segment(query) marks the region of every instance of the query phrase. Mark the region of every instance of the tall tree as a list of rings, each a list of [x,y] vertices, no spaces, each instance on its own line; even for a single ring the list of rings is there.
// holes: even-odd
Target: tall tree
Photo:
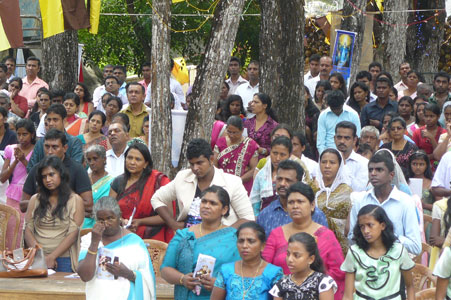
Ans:
[[[261,0],[260,59],[260,86],[259,90],[269,95],[273,101],[273,106],[277,114],[284,117],[284,121],[294,128],[299,128],[303,131],[305,126],[303,77],[304,69],[304,52],[303,41],[305,21],[304,12],[304,0]]]
[[[438,65],[440,57],[440,50],[444,35],[444,28],[446,13],[442,11],[438,16],[434,16],[435,11],[420,11],[409,14],[408,22],[411,23],[428,19],[426,23],[421,23],[411,26],[407,30],[407,61],[410,62],[411,68],[427,75],[426,82],[432,82],[433,73],[438,72]],[[410,8],[419,10],[426,9],[445,9],[445,0],[430,1],[426,0],[421,0],[417,2],[417,6]]]
[[[53,88],[61,89],[65,91],[69,91],[74,88],[74,84],[78,81],[78,36],[76,30],[68,30],[64,32],[48,38],[44,39],[42,45],[42,61],[43,65],[42,76],[45,81]]]
[[[366,10],[367,2],[366,0],[353,0],[354,6],[348,1],[344,1],[343,6],[343,16],[345,16],[342,20],[340,29],[358,33],[356,34],[353,52],[351,73],[350,80],[351,83],[355,81],[355,77],[359,70],[362,52],[362,47],[364,35],[365,27],[365,19],[364,14]]]
[[[203,138],[207,140],[211,140],[211,131],[214,120],[216,105],[219,98],[222,83],[225,77],[237,32],[240,18],[243,8],[245,0],[224,0],[218,2],[214,15],[211,33],[201,65],[198,69],[192,92],[192,101],[188,111],[181,152],[179,162],[179,168],[186,166],[186,150],[188,142],[193,138]]]
[[[152,98],[151,109],[151,136],[152,140],[151,147],[155,168],[169,175],[172,167],[171,157],[172,141],[172,124],[171,111],[168,99],[170,91],[169,79],[170,73],[170,28],[171,0],[153,0],[154,11],[152,18],[152,69],[151,94]]]
[[[382,31],[381,46],[383,50],[382,62],[384,70],[391,73],[395,82],[399,81],[399,73],[398,75],[399,65],[405,60],[406,52],[406,34],[407,30],[405,25],[407,22],[407,12],[403,12],[409,7],[409,0],[386,0],[384,3],[384,10],[383,19],[384,23]]]
[[[150,61],[151,57],[151,51],[152,49],[151,40],[148,34],[139,34],[147,31],[147,17],[144,21],[139,19],[135,14],[137,14],[137,11],[135,7],[135,1],[131,0],[126,0],[127,11],[129,14],[132,26],[133,26],[133,30],[142,47],[142,50],[144,53],[147,61]],[[154,27],[152,25],[152,32]]]

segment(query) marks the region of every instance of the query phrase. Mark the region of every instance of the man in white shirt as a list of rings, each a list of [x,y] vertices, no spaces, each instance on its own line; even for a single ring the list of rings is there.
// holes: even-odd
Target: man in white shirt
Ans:
[[[175,102],[174,109],[177,110],[183,110],[182,104],[186,104],[185,94],[184,93],[181,84],[175,79],[174,79],[171,74],[170,81],[170,91],[174,97],[175,98]],[[147,89],[146,95],[144,103],[148,106],[150,107],[151,105],[152,100],[151,95],[151,85],[149,85]],[[174,62],[171,58],[171,63],[170,68],[171,72],[174,66]]]
[[[357,216],[361,208],[369,204],[380,206],[384,209],[393,224],[394,233],[401,244],[406,247],[407,251],[412,254],[417,255],[421,252],[421,241],[419,223],[414,200],[407,194],[401,191],[391,183],[395,175],[394,166],[392,158],[385,150],[374,155],[370,160],[368,164],[368,171],[370,182],[373,187],[368,191],[351,193],[351,199],[352,207],[349,215],[350,223],[348,239],[352,239],[353,235],[353,230],[358,221]]]
[[[213,152],[209,143],[202,139],[193,139],[188,143],[186,154],[191,168],[179,171],[173,181],[157,190],[152,197],[151,202],[153,208],[169,227],[174,230],[183,228],[187,225],[193,225],[201,222],[200,214],[199,210],[202,192],[214,185],[222,187],[227,191],[230,197],[230,212],[228,216],[223,216],[223,224],[229,226],[237,227],[244,222],[255,220],[254,214],[249,198],[240,178],[236,176],[223,172],[223,170],[215,168],[213,161],[214,157]],[[176,201],[180,211],[175,219],[172,213],[172,201]]]
[[[236,89],[235,93],[242,98],[244,107],[247,111],[247,116],[250,117],[254,116],[251,111],[249,105],[253,98],[254,94],[259,92],[259,61],[251,61],[247,68],[247,74],[250,82],[241,85]]]
[[[435,173],[431,184],[431,188],[432,194],[436,197],[451,197],[451,152],[447,152],[446,154],[442,156],[442,157]]]
[[[128,143],[129,137],[128,133],[129,129],[124,124],[118,123],[112,123],[108,129],[108,137],[112,148],[106,152],[106,166],[105,170],[112,176],[116,177],[124,173],[125,152],[128,148],[127,141]]]
[[[304,76],[304,83],[313,78],[318,76],[320,68],[319,69],[320,63],[320,58],[321,58],[319,54],[314,54],[309,57],[309,70]]]
[[[242,84],[248,83],[248,81],[242,77],[241,78],[240,71],[241,66],[240,64],[240,60],[236,57],[231,57],[229,64],[229,68],[228,69],[230,76],[226,81],[226,82],[229,86],[229,90],[228,95],[231,95],[236,93],[236,89]]]
[[[404,62],[400,64],[399,69],[399,74],[401,78],[401,81],[400,81],[396,84],[393,86],[397,89],[398,93],[407,89],[407,74],[411,69],[410,65],[408,62]]]
[[[337,148],[341,153],[343,157],[346,168],[347,167],[352,180],[351,188],[355,192],[365,191],[368,183],[368,159],[358,154],[353,150],[357,142],[356,127],[354,124],[348,121],[342,121],[336,125],[334,140]]]
[[[332,70],[332,58],[328,56],[324,56],[322,57],[321,57],[319,66],[320,70],[319,71],[319,75],[305,82],[305,86],[309,89],[310,93],[311,96],[314,97],[317,82],[321,80],[328,80],[330,74]]]
[[[105,85],[103,84],[100,86],[99,86],[94,90],[93,95],[93,104],[95,108],[97,108],[99,103],[100,103],[102,95],[105,93]],[[105,82],[106,77],[113,75],[113,68],[114,66],[110,64],[109,64],[105,66],[103,70],[103,79]]]

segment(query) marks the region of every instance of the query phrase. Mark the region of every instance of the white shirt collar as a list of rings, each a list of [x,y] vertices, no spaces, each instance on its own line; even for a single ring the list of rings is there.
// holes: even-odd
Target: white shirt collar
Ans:
[[[393,188],[387,199],[384,200],[381,204],[391,199],[398,201],[402,201],[406,196],[407,195],[408,197],[408,195],[399,190],[396,186],[392,185]],[[376,196],[374,191],[374,187],[369,191],[368,192],[370,197],[371,197],[378,202],[380,202],[379,201]]]

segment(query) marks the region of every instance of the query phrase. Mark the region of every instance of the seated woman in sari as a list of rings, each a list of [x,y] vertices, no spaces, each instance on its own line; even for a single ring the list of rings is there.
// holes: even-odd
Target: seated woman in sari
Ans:
[[[172,237],[172,232],[165,224],[161,217],[157,215],[152,206],[150,200],[156,190],[171,181],[161,172],[152,169],[153,165],[151,156],[148,147],[142,143],[134,142],[129,147],[125,153],[124,173],[113,180],[111,184],[110,196],[116,198],[121,209],[123,221],[126,224],[131,217],[133,219],[129,228],[132,231],[142,238],[149,239],[151,238],[165,242],[169,242]]]
[[[106,117],[104,113],[100,111],[96,110],[91,112],[88,118],[88,132],[83,134],[78,135],[77,138],[81,141],[83,145],[83,149],[85,150],[92,145],[99,145],[103,146],[108,151],[111,147],[106,136],[105,136],[101,130],[104,125],[106,121]]]
[[[227,121],[226,136],[219,138],[214,148],[215,166],[224,170],[224,172],[241,177],[243,184],[249,195],[252,188],[253,180],[253,173],[258,161],[258,144],[252,139],[247,137],[243,137],[243,122],[239,116],[231,116]]]
[[[107,196],[99,199],[94,205],[93,210],[96,220],[92,232],[82,237],[79,264],[77,271],[82,281],[86,282],[86,299],[91,300],[103,299],[116,300],[132,299],[137,300],[156,300],[155,277],[150,257],[146,246],[140,237],[121,227],[121,212],[116,200]]]
[[[346,237],[349,229],[345,229],[348,215],[351,209],[351,204],[350,195],[352,191],[351,186],[351,180],[348,173],[348,170],[345,166],[340,152],[335,149],[329,148],[321,153],[320,158],[319,169],[316,173],[318,174],[316,179],[320,188],[316,195],[316,205],[322,210],[326,216],[328,221],[329,227],[334,233],[340,243],[344,253],[346,253],[348,248],[348,241]]]
[[[73,136],[77,136],[85,132],[86,123],[86,119],[81,118],[77,115],[79,108],[80,100],[77,94],[73,93],[66,93],[63,99],[63,104],[66,110],[67,114],[66,118],[64,122],[65,124],[65,129],[67,133]]]
[[[62,161],[56,156],[51,155],[46,157],[39,163],[36,175],[36,179],[39,192],[31,197],[28,207],[25,220],[25,242],[29,247],[33,247],[37,244],[41,245],[44,251],[45,259],[48,268],[61,272],[71,272],[75,271],[78,263],[79,245],[79,229],[83,222],[84,210],[83,200],[69,188],[69,174]]]
[[[161,269],[162,278],[171,284],[175,284],[174,299],[178,300],[195,299],[210,299],[210,295],[214,285],[215,280],[222,265],[239,260],[240,256],[236,246],[237,241],[236,234],[236,229],[226,226],[221,223],[222,218],[229,216],[230,200],[228,193],[224,188],[214,185],[212,185],[202,193],[200,208],[201,223],[181,230],[177,230],[176,234],[169,244]],[[195,278],[193,274],[199,254],[209,255],[216,259],[211,275],[203,275],[199,278]],[[196,285],[201,287],[199,295],[191,291],[200,290]]]
[[[88,165],[91,171],[89,175],[92,185],[92,189],[93,203],[95,204],[101,197],[108,196],[110,191],[110,185],[114,178],[114,177],[108,174],[105,169],[106,161],[106,152],[104,147],[100,145],[92,145],[85,150],[85,158]],[[91,228],[95,225],[95,221],[93,218],[85,217],[82,229]]]

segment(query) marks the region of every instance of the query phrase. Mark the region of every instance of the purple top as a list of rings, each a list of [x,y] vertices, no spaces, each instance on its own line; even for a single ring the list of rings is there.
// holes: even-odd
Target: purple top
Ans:
[[[259,146],[266,149],[268,154],[270,151],[271,139],[270,135],[273,129],[279,124],[269,116],[266,122],[260,127],[258,131],[255,130],[256,124],[256,118],[255,116],[251,118],[244,121],[244,126],[247,130],[248,136],[258,143]],[[263,155],[259,154],[259,160],[268,155]]]

